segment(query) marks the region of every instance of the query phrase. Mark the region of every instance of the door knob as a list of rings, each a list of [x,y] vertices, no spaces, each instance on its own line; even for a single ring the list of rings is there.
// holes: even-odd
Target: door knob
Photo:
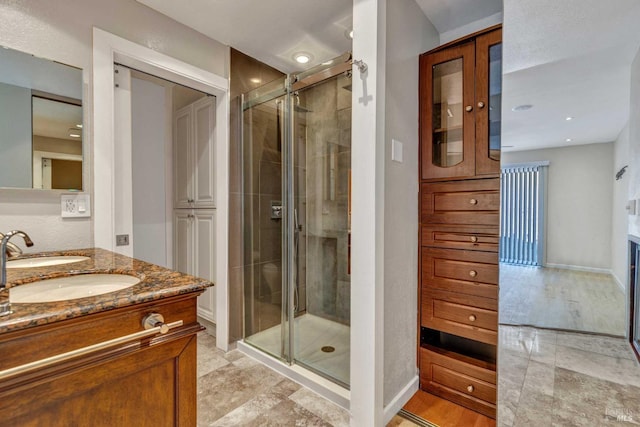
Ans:
[[[465,109],[467,112],[471,112],[473,110],[473,106],[471,105],[469,105],[465,107]]]
[[[485,104],[485,103],[481,101],[480,102],[479,101],[477,105],[480,109],[484,108]]]

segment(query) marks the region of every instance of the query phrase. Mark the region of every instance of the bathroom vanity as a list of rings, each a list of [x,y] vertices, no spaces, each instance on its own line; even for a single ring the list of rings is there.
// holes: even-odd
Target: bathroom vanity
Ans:
[[[196,334],[203,329],[196,318],[197,296],[213,283],[101,249],[88,249],[44,254],[51,257],[69,255],[88,258],[76,262],[62,265],[8,269],[8,285],[15,288],[46,279],[96,274],[117,274],[137,277],[141,282],[123,289],[103,294],[66,300],[35,303],[12,303],[12,314],[0,317],[0,424],[26,426],[65,426],[72,425],[113,426],[119,425],[152,426],[196,426]]]

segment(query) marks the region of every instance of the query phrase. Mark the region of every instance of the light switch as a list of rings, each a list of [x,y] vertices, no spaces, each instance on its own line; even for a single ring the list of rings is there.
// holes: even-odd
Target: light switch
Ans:
[[[90,195],[86,193],[78,193],[74,194],[61,194],[61,217],[64,218],[90,217]]]
[[[394,161],[401,163],[403,162],[403,143],[397,140],[393,139],[392,140],[392,148],[391,159]]]

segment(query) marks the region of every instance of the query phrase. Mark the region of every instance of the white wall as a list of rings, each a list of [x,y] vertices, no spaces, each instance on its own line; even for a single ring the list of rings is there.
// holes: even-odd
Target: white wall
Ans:
[[[636,55],[631,70],[630,112],[629,121],[629,188],[629,199],[640,199],[640,50]],[[629,224],[628,233],[640,238],[640,215],[635,216],[629,216]]]
[[[416,340],[417,332],[418,220],[418,55],[439,45],[439,33],[421,11],[415,0],[388,0],[386,22],[386,88],[384,157],[385,161],[384,270],[384,406],[389,405],[408,384],[417,380]],[[393,138],[403,144],[403,163],[391,161],[391,142]]]
[[[91,113],[93,104],[91,99],[92,27],[95,26],[218,75],[227,76],[227,47],[134,1],[128,0],[86,0],[81,2],[70,0],[16,0],[9,2],[0,2],[0,38],[2,45],[84,69],[83,75],[84,83],[84,115],[85,135],[89,136],[84,143],[85,165],[92,165],[92,138]],[[0,224],[6,230],[17,228],[23,229],[29,233],[35,242],[32,252],[93,246],[93,227],[91,219],[60,220],[59,193],[46,194],[29,190],[0,190]],[[92,181],[89,174],[85,180],[87,191],[92,191]]]
[[[613,180],[613,186],[612,197],[613,201],[612,208],[611,245],[611,267],[613,274],[621,288],[626,288],[627,284],[628,258],[628,220],[629,216],[626,207],[628,203],[629,179],[630,174],[628,168],[620,180]],[[629,166],[629,124],[621,132],[614,144],[614,161],[613,173],[615,174],[625,166]]]
[[[164,87],[148,81],[131,78],[131,91],[133,190],[133,254],[135,258],[163,266],[167,266],[167,238],[166,193],[165,153],[167,144],[166,123],[171,120],[171,116],[167,116],[166,91]]]
[[[502,164],[550,160],[548,179],[547,215],[547,244],[546,259],[547,265],[570,266],[591,269],[611,269],[612,188],[614,180],[613,159],[613,143],[604,143],[567,147],[503,153]]]

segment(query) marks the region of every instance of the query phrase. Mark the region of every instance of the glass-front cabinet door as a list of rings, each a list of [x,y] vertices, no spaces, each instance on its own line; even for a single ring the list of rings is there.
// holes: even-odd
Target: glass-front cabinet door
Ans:
[[[420,60],[421,84],[420,90],[421,102],[421,133],[422,179],[437,179],[462,176],[473,176],[475,171],[474,158],[474,76],[475,60],[474,43],[470,42],[453,48],[422,56]]]
[[[501,28],[476,38],[476,170],[476,175],[500,174],[501,126],[502,70],[502,59]]]

